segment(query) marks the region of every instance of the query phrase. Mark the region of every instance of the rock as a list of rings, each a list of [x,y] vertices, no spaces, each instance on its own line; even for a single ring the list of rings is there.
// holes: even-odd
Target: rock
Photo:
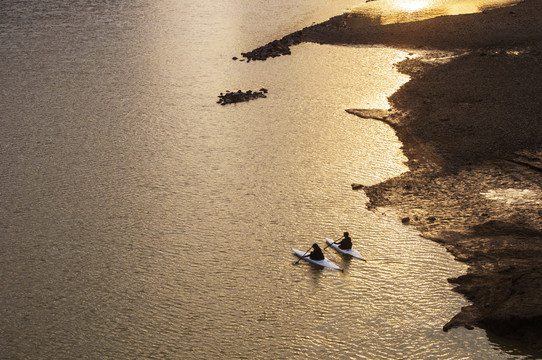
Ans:
[[[353,190],[358,190],[363,188],[363,185],[361,184],[356,183],[352,183],[351,186]]]
[[[241,102],[245,102],[259,98],[266,98],[267,89],[262,88],[260,91],[255,91],[249,90],[245,92],[241,90],[234,92],[226,91],[226,94],[220,93],[219,98],[218,104],[223,105]]]
[[[240,54],[249,61],[254,60],[258,60],[263,61],[270,57],[273,58],[284,55],[291,55],[290,46],[299,44],[301,41],[301,32],[299,31],[281,38],[283,39],[273,41],[252,51]]]
[[[402,218],[402,220],[401,220],[403,224],[409,223],[410,222],[410,218],[408,217],[404,217],[406,218]]]
[[[349,113],[357,116],[363,118],[381,120],[386,120],[389,115],[390,115],[390,111],[385,109],[346,109],[345,111]]]

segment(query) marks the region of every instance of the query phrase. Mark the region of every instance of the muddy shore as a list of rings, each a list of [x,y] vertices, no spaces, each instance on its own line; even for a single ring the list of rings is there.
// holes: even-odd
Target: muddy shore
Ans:
[[[399,211],[405,226],[415,226],[426,237],[443,244],[457,259],[469,265],[467,274],[449,281],[472,302],[444,326],[444,331],[457,326],[486,328],[491,334],[538,355],[542,354],[542,0],[528,0],[515,6],[485,11],[477,14],[446,16],[410,23],[383,25],[374,24],[358,14],[345,14],[289,35],[284,38],[243,55],[250,60],[264,60],[270,56],[288,54],[291,46],[301,42],[340,44],[379,44],[405,49],[422,55],[398,64],[400,70],[413,78],[389,99],[393,109],[376,121],[385,121],[395,129],[408,159],[409,172],[380,184],[361,188],[369,195],[371,208],[393,207]],[[367,116],[363,110],[349,109],[353,115]]]

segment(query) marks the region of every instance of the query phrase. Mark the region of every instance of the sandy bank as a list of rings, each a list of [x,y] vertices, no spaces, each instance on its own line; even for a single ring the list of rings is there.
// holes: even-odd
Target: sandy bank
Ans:
[[[514,46],[529,45],[540,41],[541,28],[539,19],[542,14],[540,0],[527,0],[515,6],[488,10],[482,13],[453,16],[442,16],[435,18],[421,21],[383,25],[373,24],[362,14],[344,14],[333,18],[325,22],[302,30],[302,40],[320,43],[361,44],[382,44],[397,47],[443,49],[470,49],[491,46]]]
[[[423,235],[441,243],[459,260],[469,264],[468,274],[449,281],[457,285],[456,290],[466,295],[473,302],[444,326],[445,330],[455,326],[482,326],[494,334],[518,342],[522,347],[542,352],[542,0],[527,0],[519,5],[469,15],[447,16],[412,23],[385,25],[369,24],[357,14],[345,14],[289,35],[278,41],[245,54],[248,59],[256,60],[289,53],[289,47],[301,41],[338,44],[380,44],[409,49],[426,49],[425,57],[399,63],[399,69],[413,78],[389,99],[394,111],[382,119],[393,126],[403,144],[411,171],[381,184],[364,188],[371,200],[371,207],[393,206],[401,211],[405,223],[417,227]],[[436,61],[447,55],[454,55],[446,61]]]
[[[443,65],[417,60],[401,64],[401,68],[413,75],[413,79],[389,99],[396,111],[385,119],[397,132],[409,161],[410,172],[381,184],[365,189],[373,207],[392,206],[401,210],[406,223],[417,227],[424,236],[444,244],[453,255],[470,266],[467,275],[449,281],[458,285],[456,290],[466,295],[473,303],[450,321],[444,328],[479,325],[501,336],[517,340],[527,347],[540,351],[542,347],[542,213],[542,89],[542,58],[539,50],[531,49],[524,53],[499,51],[490,53],[476,52],[460,56]]]

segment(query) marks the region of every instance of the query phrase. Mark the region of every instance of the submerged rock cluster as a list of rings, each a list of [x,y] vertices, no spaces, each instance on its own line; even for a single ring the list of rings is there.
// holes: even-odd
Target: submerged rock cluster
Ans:
[[[246,102],[255,99],[260,98],[264,98],[268,97],[264,94],[267,94],[268,90],[262,87],[259,91],[255,91],[249,90],[245,92],[239,90],[235,92],[226,91],[226,93],[220,93],[219,98],[218,104],[223,105],[241,102]]]

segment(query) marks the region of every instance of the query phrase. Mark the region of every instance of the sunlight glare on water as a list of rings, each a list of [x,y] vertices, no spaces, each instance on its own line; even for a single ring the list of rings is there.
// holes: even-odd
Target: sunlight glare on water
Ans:
[[[516,4],[520,0],[373,0],[354,8],[354,12],[365,15],[374,22],[385,24],[404,22],[417,21],[441,16],[465,14],[476,13],[488,9]]]

